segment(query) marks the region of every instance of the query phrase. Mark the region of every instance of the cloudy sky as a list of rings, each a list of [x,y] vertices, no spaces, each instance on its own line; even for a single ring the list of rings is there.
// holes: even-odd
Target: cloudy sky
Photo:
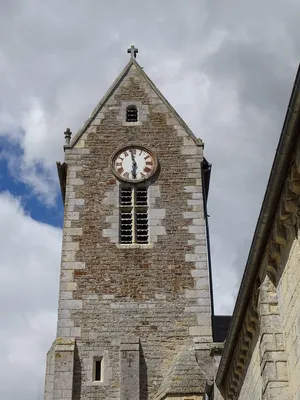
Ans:
[[[55,337],[62,220],[63,213],[54,161],[63,160],[63,132],[67,126],[74,132],[79,128],[128,60],[126,49],[132,43],[139,47],[138,61],[194,132],[205,141],[205,156],[213,164],[209,205],[212,255],[217,313],[231,313],[248,252],[299,61],[300,43],[299,19],[300,15],[300,0],[254,0],[250,2],[241,0],[154,0],[150,2],[113,0],[0,0],[0,269],[1,324],[0,329],[0,398],[4,400],[41,400],[43,396],[45,354]]]

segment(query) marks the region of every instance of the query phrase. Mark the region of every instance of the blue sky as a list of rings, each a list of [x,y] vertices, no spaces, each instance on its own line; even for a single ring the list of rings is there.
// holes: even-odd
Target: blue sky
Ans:
[[[57,189],[56,187],[57,194],[53,203],[50,205],[41,201],[32,190],[30,186],[20,179],[19,179],[17,174],[12,173],[11,169],[15,167],[9,165],[8,160],[4,157],[0,157],[0,192],[7,192],[20,199],[24,212],[37,221],[51,225],[55,227],[62,228],[63,222],[63,205],[59,185],[57,179]],[[19,160],[22,156],[22,150],[18,144],[10,142],[6,137],[0,137],[0,143],[1,153],[12,154]],[[43,175],[43,169],[41,166],[37,166],[38,173]],[[45,174],[44,178],[47,182],[47,177]]]
[[[100,0],[44,0],[0,0],[0,300],[4,306],[0,310],[1,321],[0,334],[0,400],[39,400],[43,398],[45,356],[55,336],[63,211],[55,163],[63,160],[63,133],[68,126],[75,133],[82,125],[127,62],[127,49],[132,43],[139,47],[138,61],[161,91],[187,123],[193,132],[205,142],[205,156],[213,165],[209,197],[210,231],[216,307],[217,313],[231,313],[246,260],[296,73],[300,55],[299,0],[276,1],[272,0],[244,2],[239,0],[189,0],[187,8],[186,2],[173,0],[142,2],[134,0],[129,4],[119,0],[107,2]],[[15,384],[15,375],[20,376],[19,385]]]

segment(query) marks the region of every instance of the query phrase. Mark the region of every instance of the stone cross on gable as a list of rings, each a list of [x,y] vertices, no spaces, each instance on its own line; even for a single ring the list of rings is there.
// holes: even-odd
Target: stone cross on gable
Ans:
[[[134,48],[136,47],[133,45],[131,45],[131,47],[127,49],[127,53],[130,53],[131,54],[131,58],[136,58],[136,54],[138,53],[138,48]]]

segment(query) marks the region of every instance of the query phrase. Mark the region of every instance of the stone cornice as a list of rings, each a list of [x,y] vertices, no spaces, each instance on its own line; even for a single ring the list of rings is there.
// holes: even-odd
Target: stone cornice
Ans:
[[[300,149],[298,144],[297,149],[297,153],[289,171],[286,181],[284,185],[275,220],[270,234],[266,253],[267,257],[267,263],[266,272],[274,284],[277,285],[284,267],[283,256],[284,258],[284,252],[290,237],[293,239],[298,236],[300,209],[300,156]]]
[[[254,290],[246,312],[245,318],[238,338],[231,363],[227,375],[226,384],[222,391],[226,399],[237,399],[242,386],[247,369],[251,356],[252,350],[256,342],[258,330],[258,321],[259,323],[257,308],[257,302],[259,289],[257,281]]]

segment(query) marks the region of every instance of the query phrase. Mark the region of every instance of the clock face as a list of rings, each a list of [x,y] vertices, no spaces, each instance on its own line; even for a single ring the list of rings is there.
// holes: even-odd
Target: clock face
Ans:
[[[155,171],[157,164],[156,158],[152,152],[148,150],[143,147],[135,146],[128,146],[118,151],[113,158],[113,163],[112,167],[115,175],[121,179],[128,182],[139,182],[149,178]]]

